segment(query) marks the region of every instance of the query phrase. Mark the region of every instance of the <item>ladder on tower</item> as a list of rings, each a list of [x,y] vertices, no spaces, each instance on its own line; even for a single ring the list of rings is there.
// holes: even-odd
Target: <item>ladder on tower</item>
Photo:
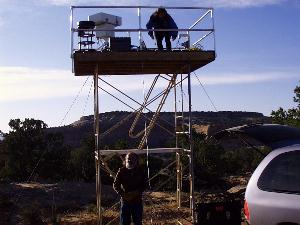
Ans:
[[[174,104],[175,112],[175,116],[174,114],[175,120],[175,136],[176,148],[180,147],[184,149],[183,139],[181,138],[184,138],[189,135],[189,131],[186,127],[185,121],[186,121],[184,110],[184,95],[182,83],[183,80],[182,73],[179,78],[180,79],[179,86],[179,92],[178,94],[177,88],[178,84],[174,86],[174,94],[175,100],[174,98],[175,106]],[[182,185],[183,171],[183,167],[180,153],[178,151],[176,154],[176,175],[177,179],[176,192],[176,197],[177,207],[181,209],[181,197]],[[179,99],[178,97],[177,95],[179,95]]]
[[[167,78],[166,78],[161,75],[156,76],[152,83],[152,84],[148,92],[142,105],[138,110],[138,111],[129,131],[129,136],[132,138],[137,138],[143,135],[138,147],[139,150],[143,149],[148,138],[156,122],[159,117],[160,113],[171,90],[175,85],[176,87],[177,74],[170,75],[166,74]],[[152,92],[159,77],[163,77],[163,78],[168,80],[169,81],[167,86],[164,91],[157,108],[149,123],[149,125],[142,130],[136,134],[133,134],[133,132],[141,116],[141,115],[148,104],[149,97],[150,97]]]

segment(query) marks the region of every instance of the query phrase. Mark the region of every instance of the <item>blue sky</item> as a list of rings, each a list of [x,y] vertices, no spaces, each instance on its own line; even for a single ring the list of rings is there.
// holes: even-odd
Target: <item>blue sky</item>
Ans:
[[[188,5],[181,1],[141,0],[137,1],[125,0],[96,1],[80,0],[76,1],[62,0],[0,0],[0,130],[7,132],[9,120],[15,118],[32,118],[44,120],[49,126],[59,126],[61,122],[85,80],[86,84],[76,102],[62,124],[68,124],[77,120],[82,116],[93,114],[92,96],[88,97],[92,82],[92,78],[74,76],[71,71],[69,19],[70,11],[70,5],[123,5],[186,6],[212,6],[215,10],[216,45],[217,57],[214,62],[196,72],[218,110],[249,111],[261,112],[266,115],[281,106],[286,109],[295,106],[292,100],[293,90],[300,80],[300,0],[217,0],[189,1]],[[150,77],[140,76],[135,78],[113,77],[106,78],[140,101],[143,95],[143,82],[149,83]],[[193,109],[201,111],[214,111],[213,107],[195,78],[193,78]],[[100,111],[123,110],[130,110],[104,94],[100,94]],[[118,10],[109,12],[123,17],[124,28],[133,26],[136,19],[136,12]],[[181,28],[194,19],[195,15],[168,10]],[[146,11],[143,20],[144,25],[147,21],[150,11]],[[172,110],[172,103],[167,103],[164,110]],[[147,45],[154,45],[146,36]],[[86,18],[84,14],[79,14],[77,18]]]

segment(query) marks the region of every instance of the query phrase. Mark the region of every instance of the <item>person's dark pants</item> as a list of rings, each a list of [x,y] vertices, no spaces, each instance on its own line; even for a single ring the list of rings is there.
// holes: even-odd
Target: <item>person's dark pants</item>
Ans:
[[[158,50],[163,50],[163,47],[162,42],[165,37],[166,46],[166,49],[170,51],[171,49],[171,43],[170,39],[171,37],[170,32],[155,32],[155,36],[157,43]]]
[[[134,225],[142,225],[143,203],[128,203],[121,201],[120,224],[123,225],[130,225],[131,223],[131,217],[132,219],[132,223],[133,221]]]

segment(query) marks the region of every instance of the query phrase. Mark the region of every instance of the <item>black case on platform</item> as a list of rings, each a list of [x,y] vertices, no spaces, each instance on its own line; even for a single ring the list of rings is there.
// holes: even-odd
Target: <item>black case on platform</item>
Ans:
[[[227,202],[222,202],[204,203],[200,203],[196,204],[195,213],[196,225],[241,225],[242,218],[241,217],[241,201],[229,201]]]
[[[109,40],[109,47],[111,51],[130,51],[131,49],[131,38],[129,37],[110,37]]]

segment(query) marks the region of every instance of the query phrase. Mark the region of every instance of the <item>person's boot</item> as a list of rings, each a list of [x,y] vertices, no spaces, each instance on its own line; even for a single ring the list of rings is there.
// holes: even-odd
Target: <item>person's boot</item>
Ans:
[[[162,42],[158,43],[160,42],[157,42],[158,50],[159,51],[163,51],[163,47]]]

